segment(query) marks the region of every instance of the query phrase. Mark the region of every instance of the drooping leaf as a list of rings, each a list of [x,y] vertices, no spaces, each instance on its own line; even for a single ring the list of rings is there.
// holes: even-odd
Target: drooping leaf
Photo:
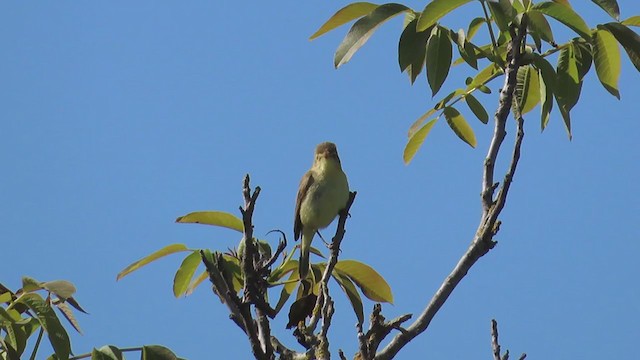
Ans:
[[[438,102],[435,104],[434,109],[438,110],[442,109],[448,105],[451,100],[463,94],[465,94],[465,90],[463,89],[456,89],[450,93]]]
[[[193,223],[210,225],[228,228],[239,232],[243,232],[244,227],[241,219],[229,213],[218,211],[199,211],[197,212],[193,212],[177,218],[175,223]]]
[[[550,25],[544,16],[541,12],[532,10],[526,13],[528,20],[528,27],[532,33],[539,35],[541,39],[551,44],[555,44],[552,31]]]
[[[621,62],[619,49],[615,37],[603,27],[599,27],[595,32],[594,41],[594,61],[597,75],[600,81],[607,91],[619,99],[618,80],[621,69]]]
[[[513,17],[513,12],[514,10],[510,3],[508,5],[503,1],[488,1],[485,2],[488,7],[492,17],[499,29],[501,34],[508,35],[509,24]]]
[[[178,252],[189,251],[189,249],[183,244],[171,244],[133,263],[128,266],[122,271],[117,275],[117,280],[119,280],[130,273],[156,260],[161,258]]]
[[[411,161],[419,149],[422,145],[426,137],[437,120],[437,118],[431,120],[416,132],[410,137],[406,146],[405,147],[403,155],[403,161],[407,166]]]
[[[474,148],[478,145],[474,133],[472,129],[458,110],[454,108],[449,106],[444,109],[443,113],[450,127],[459,138]]]
[[[416,29],[417,19],[414,19],[406,26],[400,37],[398,48],[398,57],[400,68],[402,72],[407,71],[412,85],[424,67],[427,41],[429,37],[431,28],[425,31],[417,32]]]
[[[489,116],[483,105],[470,93],[464,96],[464,98],[468,106],[473,113],[482,123],[487,124],[488,122]]]
[[[434,27],[427,43],[426,64],[427,77],[433,96],[438,92],[447,77],[451,66],[452,54],[452,46],[446,29],[437,26]]]
[[[410,127],[408,132],[408,136],[409,138],[413,137],[416,132],[420,129],[421,129],[422,124],[438,110],[434,107],[429,110],[422,115],[416,120],[414,122]]]
[[[336,263],[335,269],[351,279],[361,290],[366,297],[373,301],[393,303],[393,296],[390,287],[381,275],[368,265],[355,260],[341,260]]]
[[[555,2],[547,1],[533,5],[532,9],[540,12],[557,20],[573,30],[582,37],[587,40],[591,40],[590,30],[586,22],[570,7]]]
[[[281,292],[280,297],[277,304],[275,308],[276,314],[280,311],[291,295],[295,289],[297,285],[297,281],[299,280],[299,275],[298,271],[291,271],[287,282],[283,286]],[[297,270],[298,264],[298,260],[291,260],[291,266],[294,266]]]
[[[80,305],[73,297],[70,297],[66,299],[67,304],[68,303],[77,310],[86,314],[88,314],[88,312],[83,309]]]
[[[141,360],[178,360],[178,357],[169,349],[163,346],[159,345],[145,345],[142,349],[142,355]]]
[[[53,310],[38,293],[30,293],[21,297],[20,301],[28,306],[36,315],[40,323],[45,330],[56,355],[59,359],[68,359],[71,352],[70,341],[67,333]]]
[[[433,0],[426,5],[419,18],[417,28],[419,30],[424,30],[435,24],[438,20],[452,11],[457,8],[471,1],[472,0]]]
[[[540,88],[541,110],[541,131],[545,129],[548,123],[553,105],[553,90],[556,85],[556,74],[552,65],[544,58],[538,54],[534,54],[532,65],[538,70]]]
[[[57,296],[62,299],[66,299],[71,297],[76,292],[76,288],[71,282],[63,280],[57,280],[41,283],[41,286],[45,289],[53,293]]]
[[[571,110],[576,103],[579,97],[581,88],[581,84],[576,57],[574,47],[572,46],[567,46],[561,50],[558,57],[557,72],[557,83],[558,85],[554,92],[557,96],[560,107],[565,109],[567,112]]]
[[[452,32],[450,33],[452,38],[457,45],[459,53],[463,59],[468,65],[477,70],[477,62],[476,51],[475,46],[468,41],[465,36],[463,29],[459,29],[458,33]]]
[[[346,6],[339,10],[316,31],[309,39],[312,40],[330,31],[351,21],[371,13],[379,5],[366,2],[356,2]]]
[[[197,268],[200,264],[201,258],[199,251],[193,251],[192,253],[185,257],[176,273],[174,277],[173,288],[173,293],[176,298],[185,295]]]
[[[208,274],[206,270],[202,272],[198,275],[198,276],[194,278],[187,288],[184,295],[187,296],[191,295],[194,291],[204,280],[208,279]]]
[[[479,86],[487,84],[488,82],[504,73],[502,69],[494,63],[491,63],[477,74],[473,79],[467,86],[467,91],[470,91],[474,89],[479,88]]]
[[[630,60],[639,72],[640,70],[640,36],[628,27],[614,22],[603,24],[603,27],[610,31],[625,50]]]
[[[394,3],[388,3],[377,7],[367,15],[359,19],[351,28],[337,49],[334,59],[334,64],[336,68],[348,62],[358,49],[362,47],[374,33],[377,28],[385,22],[401,13],[410,11],[412,10],[403,5]]]
[[[526,66],[521,66],[518,70],[516,77],[517,80],[514,97],[518,106],[520,114],[525,114],[532,110],[540,101],[540,93],[538,75],[537,71],[532,66],[528,65]]]
[[[355,286],[351,280],[347,276],[343,276],[339,271],[334,271],[332,275],[348,298],[355,313],[358,320],[358,324],[363,324],[364,320],[364,310],[362,300]]]
[[[77,320],[76,319],[71,309],[66,303],[62,302],[56,304],[56,306],[67,320],[78,333],[82,334],[82,331]]]
[[[617,20],[619,20],[620,12],[619,7],[616,0],[591,0],[600,7],[608,14],[612,17]]]
[[[578,71],[578,77],[579,81],[582,81],[589,71],[591,67],[593,61],[593,57],[591,47],[588,43],[581,41],[574,41],[570,45],[573,49],[574,55],[575,53],[576,64]]]

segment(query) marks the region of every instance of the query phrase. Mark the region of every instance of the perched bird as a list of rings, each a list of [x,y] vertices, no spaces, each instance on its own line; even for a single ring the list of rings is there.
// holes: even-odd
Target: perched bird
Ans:
[[[349,195],[349,188],[346,175],[342,169],[336,146],[330,142],[324,142],[316,146],[314,163],[309,171],[303,176],[299,186],[296,202],[294,224],[294,237],[296,241],[302,236],[300,252],[299,271],[300,279],[305,279],[309,270],[309,254],[311,243],[316,232],[320,229],[326,228],[346,205]]]

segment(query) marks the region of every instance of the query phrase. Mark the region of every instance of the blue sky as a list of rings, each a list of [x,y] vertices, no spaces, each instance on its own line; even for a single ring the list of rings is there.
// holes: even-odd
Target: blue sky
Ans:
[[[0,4],[2,56],[0,60],[0,124],[2,283],[16,289],[23,274],[42,280],[68,279],[78,287],[77,299],[91,314],[77,316],[85,335],[72,335],[73,350],[78,354],[109,343],[122,347],[161,343],[188,359],[251,357],[246,340],[206,283],[188,298],[174,299],[170,287],[181,256],[168,257],[116,282],[115,275],[128,264],[170,243],[184,243],[193,248],[225,249],[236,245],[239,235],[228,230],[173,223],[176,217],[198,209],[236,212],[241,202],[241,181],[246,172],[262,189],[254,219],[258,237],[275,228],[291,233],[294,202],[299,179],[311,164],[314,145],[325,140],[336,142],[352,188],[358,191],[341,256],[366,262],[376,268],[392,286],[396,305],[383,305],[386,317],[420,312],[467,247],[480,218],[480,171],[492,130],[465,113],[479,140],[475,150],[459,140],[441,120],[409,167],[401,162],[408,126],[434,103],[423,76],[413,87],[397,68],[397,43],[402,19],[390,20],[343,69],[334,70],[332,56],[347,28],[310,42],[306,39],[345,2],[299,2],[259,3],[197,1],[183,2],[14,2]],[[521,162],[503,215],[498,247],[479,261],[435,318],[428,331],[405,348],[397,358],[490,358],[489,319],[498,319],[503,348],[541,359],[631,358],[640,334],[640,293],[637,255],[640,251],[640,171],[637,138],[640,76],[622,53],[621,102],[606,93],[593,72],[586,78],[580,103],[573,111],[573,141],[568,141],[558,114],[554,112],[549,127],[540,134],[538,109],[528,115]],[[355,317],[338,290],[334,292],[339,308],[332,326],[332,351],[342,348],[350,357],[356,349]],[[473,3],[442,20],[445,26],[463,28],[480,7]],[[591,26],[609,19],[592,2],[573,2]],[[634,1],[620,1],[622,18],[640,14],[640,5]],[[443,95],[461,84],[464,74],[460,66],[442,88]],[[290,347],[296,344],[284,328],[286,320],[277,320],[273,329]],[[495,80],[492,94],[481,98],[491,113],[497,104]],[[558,43],[569,35],[554,24]],[[414,0],[407,4],[419,10],[425,3]]]

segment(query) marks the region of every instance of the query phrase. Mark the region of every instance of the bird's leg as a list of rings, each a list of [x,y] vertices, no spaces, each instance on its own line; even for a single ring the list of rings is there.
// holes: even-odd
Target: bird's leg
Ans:
[[[319,231],[316,231],[317,234],[327,247],[328,246],[331,245],[324,239]]]

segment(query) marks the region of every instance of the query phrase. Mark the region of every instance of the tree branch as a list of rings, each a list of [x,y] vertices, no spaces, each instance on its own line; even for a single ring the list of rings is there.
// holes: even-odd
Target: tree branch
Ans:
[[[516,139],[511,166],[505,177],[505,182],[499,192],[498,204],[494,204],[493,195],[497,186],[494,182],[495,165],[500,148],[506,135],[506,123],[513,101],[513,96],[517,80],[516,76],[520,63],[522,45],[526,37],[526,17],[523,18],[518,27],[517,31],[512,26],[512,39],[509,44],[505,74],[505,81],[500,93],[499,104],[494,116],[494,132],[484,164],[481,199],[483,210],[480,223],[471,244],[420,315],[405,331],[396,335],[387,346],[375,356],[376,360],[391,359],[411,340],[426,330],[435,315],[446,301],[455,288],[466,275],[472,266],[484,255],[496,245],[492,239],[499,227],[498,217],[504,205],[509,187],[517,166],[523,134],[520,126]]]

